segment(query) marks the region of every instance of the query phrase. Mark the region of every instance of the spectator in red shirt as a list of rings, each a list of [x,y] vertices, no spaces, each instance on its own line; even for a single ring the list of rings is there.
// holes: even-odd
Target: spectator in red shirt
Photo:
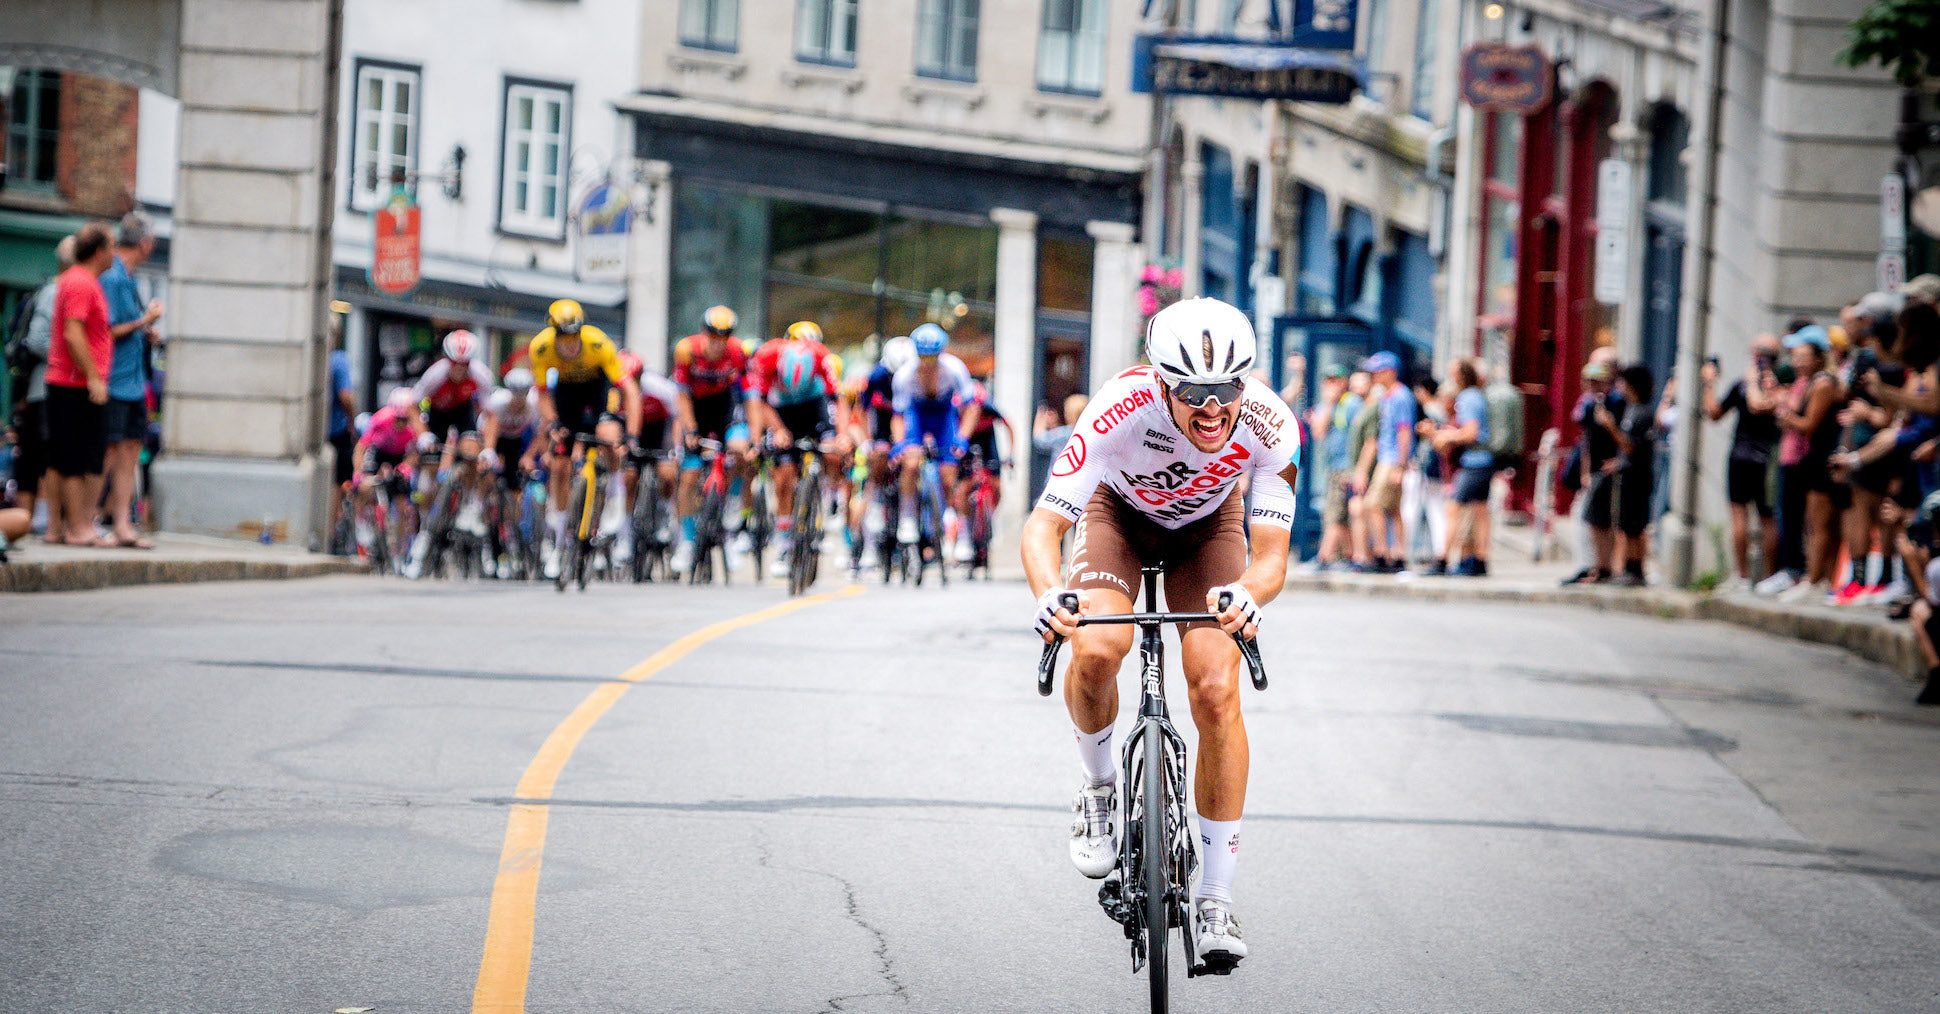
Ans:
[[[87,223],[75,235],[75,265],[59,275],[55,300],[54,329],[46,378],[48,386],[46,413],[49,436],[49,477],[54,491],[47,540],[55,544],[111,546],[112,540],[97,537],[93,517],[102,491],[106,438],[107,381],[113,360],[113,343],[106,297],[98,277],[113,264],[110,232],[102,223]]]

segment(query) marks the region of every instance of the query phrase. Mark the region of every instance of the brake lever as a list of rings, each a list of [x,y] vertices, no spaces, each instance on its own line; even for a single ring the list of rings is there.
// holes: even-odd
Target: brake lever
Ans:
[[[1262,691],[1267,688],[1268,681],[1259,652],[1256,639],[1246,638],[1237,633],[1230,635],[1239,647],[1248,667],[1252,682],[1256,690]],[[1231,591],[1221,592],[1218,598],[1218,612],[1222,612],[1232,604],[1233,596]]]
[[[1054,669],[1057,656],[1065,640],[1061,635],[1054,634],[1051,642],[1046,645],[1041,655],[1038,672],[1037,687],[1040,696],[1050,696],[1054,681]],[[1067,593],[1059,597],[1059,606],[1076,616],[1081,604],[1077,594]]]

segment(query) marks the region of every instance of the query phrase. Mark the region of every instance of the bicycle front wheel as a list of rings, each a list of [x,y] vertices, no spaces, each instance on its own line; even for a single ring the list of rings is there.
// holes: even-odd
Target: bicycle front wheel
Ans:
[[[1140,874],[1143,891],[1142,931],[1144,935],[1151,1008],[1154,1014],[1163,1014],[1168,1010],[1169,996],[1166,945],[1171,919],[1171,845],[1167,832],[1169,805],[1166,789],[1167,772],[1165,739],[1157,722],[1148,722],[1143,725],[1142,817],[1140,830],[1141,866]]]

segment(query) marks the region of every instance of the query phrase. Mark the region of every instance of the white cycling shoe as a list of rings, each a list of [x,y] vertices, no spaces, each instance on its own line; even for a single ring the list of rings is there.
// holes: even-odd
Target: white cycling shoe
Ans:
[[[682,538],[675,547],[668,566],[671,573],[684,576],[688,573],[694,562],[695,551],[693,542]]]
[[[1116,784],[1083,787],[1074,800],[1069,849],[1072,862],[1086,878],[1102,879],[1117,865],[1118,850],[1115,832],[1116,806]]]
[[[914,517],[906,517],[899,520],[897,530],[897,537],[899,542],[906,545],[914,544],[919,540],[920,534],[917,521]]]
[[[1208,974],[1228,974],[1247,954],[1247,948],[1242,938],[1240,928],[1232,913],[1230,903],[1208,898],[1196,899],[1193,914],[1195,955]]]

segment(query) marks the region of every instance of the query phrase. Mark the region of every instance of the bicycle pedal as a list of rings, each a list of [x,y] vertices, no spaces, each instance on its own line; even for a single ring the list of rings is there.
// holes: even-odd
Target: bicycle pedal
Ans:
[[[1189,976],[1210,975],[1224,976],[1230,974],[1240,962],[1240,958],[1223,951],[1214,951],[1192,964],[1188,972]]]

